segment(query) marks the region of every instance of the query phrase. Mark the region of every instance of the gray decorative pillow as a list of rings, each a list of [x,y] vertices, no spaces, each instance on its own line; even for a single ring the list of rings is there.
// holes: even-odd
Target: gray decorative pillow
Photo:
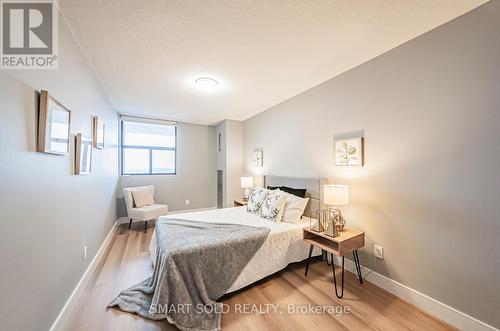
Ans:
[[[268,190],[262,189],[256,189],[251,192],[251,193],[248,200],[247,207],[247,212],[253,213],[259,215],[260,208],[266,197],[269,193]]]
[[[276,223],[280,223],[281,222],[287,199],[286,196],[282,195],[278,193],[274,193],[266,196],[266,197],[261,207],[261,211],[260,216],[265,219],[270,220]]]

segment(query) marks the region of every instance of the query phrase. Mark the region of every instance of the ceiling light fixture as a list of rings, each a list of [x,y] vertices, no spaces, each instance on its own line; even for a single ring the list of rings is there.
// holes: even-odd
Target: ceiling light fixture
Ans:
[[[195,80],[195,84],[198,89],[203,92],[208,93],[214,93],[219,87],[219,83],[214,79],[206,77],[200,77]]]

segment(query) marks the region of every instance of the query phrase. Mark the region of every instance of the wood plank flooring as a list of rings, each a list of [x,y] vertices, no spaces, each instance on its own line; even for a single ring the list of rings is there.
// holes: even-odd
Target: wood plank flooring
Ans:
[[[456,330],[450,326],[368,282],[360,284],[353,274],[346,272],[344,299],[336,299],[334,292],[331,267],[318,260],[310,265],[308,276],[304,277],[304,263],[292,264],[282,271],[238,292],[224,296],[221,300],[231,308],[222,318],[222,327],[223,331],[242,330],[396,330]],[[114,236],[112,243],[92,276],[85,285],[85,289],[64,329],[73,331],[84,330],[178,330],[166,321],[152,321],[114,309],[106,309],[107,304],[121,291],[143,280],[151,275],[152,269],[148,248],[154,225],[149,226],[147,233],[143,233],[143,223],[136,223],[128,230],[126,225],[120,225]],[[266,304],[279,304],[276,313],[270,305],[269,313],[253,312],[249,314],[241,314],[243,307],[257,307],[264,310]],[[293,304],[294,309],[300,308],[317,307],[324,308],[322,313],[296,313],[288,310],[288,304]],[[340,314],[333,309],[350,309],[347,313]],[[340,281],[340,271],[337,267],[337,280]],[[245,304],[256,304],[256,306],[242,306]]]

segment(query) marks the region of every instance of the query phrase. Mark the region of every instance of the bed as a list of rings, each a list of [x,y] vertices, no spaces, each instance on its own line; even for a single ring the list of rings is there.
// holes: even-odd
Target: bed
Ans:
[[[283,223],[274,223],[247,212],[245,207],[239,207],[209,210],[205,211],[179,214],[169,216],[178,219],[205,222],[238,224],[261,227],[267,227],[271,230],[264,243],[246,266],[236,281],[227,292],[228,293],[238,290],[281,270],[291,263],[302,261],[308,257],[309,245],[303,242],[303,228],[310,225],[310,217],[304,216],[299,224]],[[310,216],[311,211],[319,210],[323,206],[322,187],[326,183],[326,179],[288,178],[290,177],[264,176],[263,182],[265,187],[270,186],[287,186],[297,188],[307,188],[306,195],[310,200],[304,214]],[[154,232],[149,248],[150,255],[154,265],[156,259],[157,249],[156,236]],[[320,249],[314,248],[313,256],[322,254]],[[169,218],[168,215],[161,218]]]
[[[221,329],[222,303],[217,301],[223,295],[243,288],[284,268],[290,263],[304,260],[308,257],[310,246],[303,241],[303,229],[311,224],[307,216],[299,220],[305,201],[289,194],[285,199],[284,193],[258,190],[251,194],[249,206],[262,211],[258,214],[269,220],[248,212],[246,206],[178,214],[160,217],[157,221],[149,248],[154,267],[151,277],[121,292],[107,307],[117,307],[124,311],[138,314],[143,317],[155,320],[165,319],[184,331],[217,331]],[[323,207],[322,188],[327,181],[323,179],[303,179],[269,176],[264,176],[263,186],[299,188],[306,189],[306,196],[309,200],[303,215],[307,215]],[[285,211],[295,212],[290,219],[296,223],[273,222],[282,208],[272,202],[279,201],[283,207],[286,201],[291,202]],[[261,206],[257,199],[260,194],[265,201]],[[299,201],[300,208],[293,207],[294,201]],[[317,249],[311,252],[315,255],[320,255],[321,251]],[[268,210],[274,213],[271,217],[267,214]]]

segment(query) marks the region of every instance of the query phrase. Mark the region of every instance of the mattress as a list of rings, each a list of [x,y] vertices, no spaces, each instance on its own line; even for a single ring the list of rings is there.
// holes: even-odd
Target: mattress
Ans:
[[[284,268],[290,263],[302,261],[308,257],[309,249],[309,245],[303,241],[303,228],[309,226],[309,218],[303,218],[299,224],[282,223],[275,223],[261,218],[253,214],[247,212],[245,206],[239,207],[209,210],[205,211],[179,214],[159,217],[164,218],[180,219],[204,222],[238,224],[259,227],[266,227],[270,229],[270,232],[264,243],[249,262],[235,282],[226,293],[229,293],[240,289],[268,276]],[[152,238],[149,248],[151,258],[154,264],[156,260],[156,235],[154,232]],[[312,254],[315,256],[321,254],[321,250],[315,247]]]

